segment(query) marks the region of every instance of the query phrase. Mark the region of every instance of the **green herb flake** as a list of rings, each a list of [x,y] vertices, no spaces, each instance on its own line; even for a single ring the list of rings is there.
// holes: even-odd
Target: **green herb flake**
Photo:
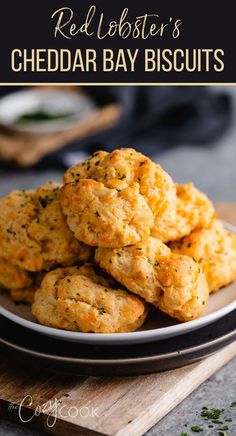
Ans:
[[[51,198],[47,195],[44,197],[39,196],[41,197],[39,197],[39,201],[42,208],[46,208],[46,206],[52,202],[53,198]]]
[[[95,215],[96,217],[100,217],[101,216],[99,212],[97,211],[96,210]]]
[[[189,436],[189,434],[185,432],[181,432],[180,436]]]
[[[209,420],[218,420],[218,419],[223,411],[224,411],[224,409],[210,408],[202,408],[201,414],[200,412],[201,417],[206,418]]]
[[[223,424],[223,421],[219,420],[212,420],[212,423],[217,424]]]
[[[120,178],[120,180],[122,180],[126,178],[126,175],[124,173]]]
[[[7,233],[11,234],[15,236],[16,234],[16,232],[10,229],[7,229]]]
[[[230,405],[231,409],[232,407],[236,407],[236,401],[235,401],[231,403]]]
[[[17,119],[18,122],[30,122],[49,121],[58,120],[70,117],[73,114],[69,112],[59,113],[53,113],[42,110],[37,110],[39,111],[31,112],[26,112],[19,116]]]
[[[99,309],[99,314],[101,315],[106,313],[105,309],[102,307],[100,308]]]
[[[198,433],[203,431],[203,427],[197,426],[192,426],[191,429],[191,431]]]

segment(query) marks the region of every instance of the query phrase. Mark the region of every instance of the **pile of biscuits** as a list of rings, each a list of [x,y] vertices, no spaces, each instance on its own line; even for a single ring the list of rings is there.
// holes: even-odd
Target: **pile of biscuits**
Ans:
[[[63,186],[50,182],[33,191],[14,191],[0,200],[0,285],[8,290],[12,300],[32,304],[32,313],[39,323],[49,326],[74,331],[102,333],[129,332],[138,329],[145,321],[150,305],[181,321],[193,320],[203,314],[210,293],[236,280],[236,236],[226,230],[218,219],[212,203],[190,183],[182,186],[176,185],[168,174],[158,165],[142,154],[128,147],[111,152],[99,151],[65,172]]]

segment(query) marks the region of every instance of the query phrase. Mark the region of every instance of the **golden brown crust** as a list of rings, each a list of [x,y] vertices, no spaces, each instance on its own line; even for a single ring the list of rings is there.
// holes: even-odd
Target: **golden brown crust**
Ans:
[[[148,237],[151,228],[155,227],[157,221],[168,215],[169,220],[174,219],[173,213],[176,194],[175,186],[169,175],[158,165],[145,156],[128,147],[109,153],[100,151],[91,156],[88,160],[75,166],[67,171],[64,177],[65,186],[62,190],[61,203],[69,224],[78,239],[89,244],[104,247],[120,247],[134,243]],[[103,235],[105,226],[113,235],[107,235],[108,239]],[[94,213],[99,213],[95,224]],[[95,203],[97,208],[95,211]]]
[[[41,287],[36,293],[34,303],[32,307],[32,313],[41,324],[47,325],[52,327],[75,331],[102,333],[129,332],[135,330],[143,324],[147,314],[147,308],[140,298],[132,295],[123,289],[119,289],[114,281],[100,273],[89,263],[79,267],[69,267],[54,270],[47,274],[42,282]],[[115,289],[110,285],[116,286]]]
[[[98,265],[128,289],[171,316],[183,321],[188,321],[198,317],[203,313],[209,295],[209,291],[204,274],[198,264],[189,257],[170,253],[170,249],[159,240],[150,237],[149,239],[133,246],[125,247],[121,249],[112,249],[98,248],[95,253],[95,259]]]
[[[173,221],[173,214],[170,218],[166,215],[166,219],[157,220],[156,225],[150,234],[153,236],[159,238],[164,242],[166,242],[178,240],[187,235],[195,229],[199,229],[207,227],[216,214],[212,202],[208,199],[206,195],[201,192],[191,183],[188,183],[184,185],[177,185],[176,195],[177,193],[176,212],[175,218]]]
[[[66,265],[71,264],[79,260],[87,261],[92,253],[92,248],[85,246],[77,241],[68,227],[60,205],[60,185],[51,183],[47,183],[35,191],[14,191],[0,200],[0,242],[4,256],[8,260],[12,263],[20,267],[29,271],[39,271],[44,269],[48,269],[58,264]]]
[[[17,303],[22,303],[31,305],[33,303],[36,290],[37,290],[37,287],[34,285],[31,286],[26,288],[18,289],[10,289],[10,296],[13,301]]]
[[[31,284],[25,284],[25,286],[17,289],[12,286],[9,290],[10,296],[13,301],[17,303],[32,304],[34,300],[34,296],[36,291],[40,286],[43,279],[45,275],[45,272],[40,272],[38,273],[31,273]]]
[[[187,255],[198,261],[205,273],[209,288],[211,292],[214,292],[233,281],[236,280],[236,236],[225,229],[220,221],[215,219],[207,228],[195,231],[188,236],[175,243],[171,243],[170,247],[173,252]]]
[[[61,199],[63,211],[67,217],[67,223],[77,239],[86,243],[92,246],[104,246],[104,247],[129,245],[134,243],[141,237],[145,238],[149,235],[151,222],[153,222],[153,218],[149,208],[145,200],[139,193],[138,184],[126,188],[119,192],[115,189],[106,188],[102,183],[89,179],[83,179],[79,182],[73,183],[66,185],[62,188]]]
[[[27,272],[28,271],[23,270],[17,266],[12,264],[8,261],[2,258],[0,258],[0,287],[2,287],[8,289],[19,289],[30,286],[33,282],[32,276]]]

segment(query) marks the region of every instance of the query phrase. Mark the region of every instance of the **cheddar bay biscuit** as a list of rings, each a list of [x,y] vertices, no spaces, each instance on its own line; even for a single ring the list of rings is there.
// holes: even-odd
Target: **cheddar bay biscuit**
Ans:
[[[176,205],[175,220],[172,214],[169,219],[168,214],[165,219],[160,219],[156,221],[156,225],[152,231],[151,234],[165,242],[178,240],[187,235],[195,229],[201,229],[207,227],[216,214],[212,202],[208,199],[206,195],[201,192],[191,183],[188,183],[184,185],[176,185]]]
[[[19,289],[10,289],[10,296],[12,300],[16,303],[22,303],[29,304],[31,305],[33,303],[36,290],[39,288],[34,285],[28,287]]]
[[[144,238],[148,237],[153,220],[152,214],[145,200],[139,193],[139,188],[137,183],[131,187],[124,188],[123,190],[119,191],[105,187],[104,184],[91,179],[82,179],[80,182],[67,185],[63,188],[61,198],[63,211],[67,217],[67,223],[77,239],[86,243],[92,246],[122,246],[132,244],[142,237]]]
[[[70,267],[57,269],[46,274],[41,284],[40,289],[36,291],[35,300],[31,310],[33,314],[41,324],[57,328],[75,331],[103,333],[128,332],[135,330],[142,325],[147,314],[147,308],[141,299],[128,293],[127,291],[118,288],[118,285],[110,278],[105,277],[100,273],[89,263],[79,267]]]
[[[78,239],[92,246],[111,247],[122,247],[126,245],[134,244],[142,239],[146,239],[149,235],[156,222],[166,216],[174,218],[173,214],[176,197],[175,186],[171,178],[163,169],[148,158],[132,149],[128,148],[108,153],[101,151],[93,154],[89,159],[69,169],[64,176],[64,185],[62,189],[61,200],[63,211],[67,217],[68,224]]]
[[[60,193],[60,185],[52,183],[47,183],[35,191],[14,191],[0,200],[0,242],[3,255],[7,260],[23,269],[34,272],[49,269],[58,264],[67,265],[71,264],[79,260],[88,260],[92,253],[92,248],[86,246],[80,243],[74,238],[73,234],[67,225],[66,220],[62,212],[59,199]]]
[[[33,279],[29,272],[28,272],[24,270],[4,259],[0,257],[0,287],[2,287],[8,289],[15,289],[15,290],[30,286],[32,285],[33,281]]]
[[[188,321],[198,317],[203,313],[209,295],[209,291],[205,277],[200,267],[194,260],[189,257],[172,253],[168,247],[159,240],[149,237],[149,239],[135,245],[118,249],[114,249],[98,248],[95,253],[95,259],[99,266],[102,268],[114,278],[132,292],[140,296],[145,300],[169,315],[182,321]]]
[[[201,266],[205,273],[210,291],[213,292],[235,280],[236,280],[236,235],[227,231],[219,220],[215,219],[211,223],[207,228],[194,231],[188,236],[175,243],[171,243],[170,247],[173,252],[187,255],[195,259]]]

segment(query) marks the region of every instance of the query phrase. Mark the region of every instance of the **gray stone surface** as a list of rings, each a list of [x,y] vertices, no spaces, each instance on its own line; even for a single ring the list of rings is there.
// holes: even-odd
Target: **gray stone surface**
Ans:
[[[222,413],[222,417],[232,419],[232,423],[226,423],[229,427],[228,436],[236,436],[236,408],[230,407],[230,404],[236,400],[236,379],[235,375],[236,371],[236,359],[234,359],[222,369],[205,382],[179,405],[156,425],[146,433],[146,436],[180,436],[182,431],[192,436],[199,434],[203,436],[218,436],[220,431],[216,429],[222,428],[224,425],[215,424],[213,429],[208,429],[208,423],[203,420],[199,415],[202,407],[210,405],[221,409],[225,409],[224,413]],[[191,426],[202,426],[204,430],[198,434],[191,431]]]
[[[212,147],[193,147],[188,144],[155,157],[171,174],[175,180],[181,183],[191,180],[214,200],[221,201],[236,201],[236,113],[235,108],[231,130]],[[230,401],[236,401],[236,358],[207,381],[193,393],[173,411],[148,432],[146,436],[178,436],[183,432],[195,435],[190,431],[191,425],[201,425],[201,419],[195,414],[205,405],[211,403],[216,406],[224,408],[226,415],[234,420],[234,425],[229,423],[231,429],[228,433],[229,436],[236,436],[236,408],[229,408]],[[34,187],[46,180],[60,180],[61,172],[53,172],[49,171],[38,173],[28,171],[24,173],[13,173],[1,172],[0,177],[0,195],[5,195],[10,189],[25,189]],[[19,435],[35,436],[39,434],[1,420],[0,427],[0,436]],[[201,435],[218,435],[219,431],[215,429],[208,429],[206,425]],[[225,88],[225,91],[232,94],[236,104],[236,88]]]

